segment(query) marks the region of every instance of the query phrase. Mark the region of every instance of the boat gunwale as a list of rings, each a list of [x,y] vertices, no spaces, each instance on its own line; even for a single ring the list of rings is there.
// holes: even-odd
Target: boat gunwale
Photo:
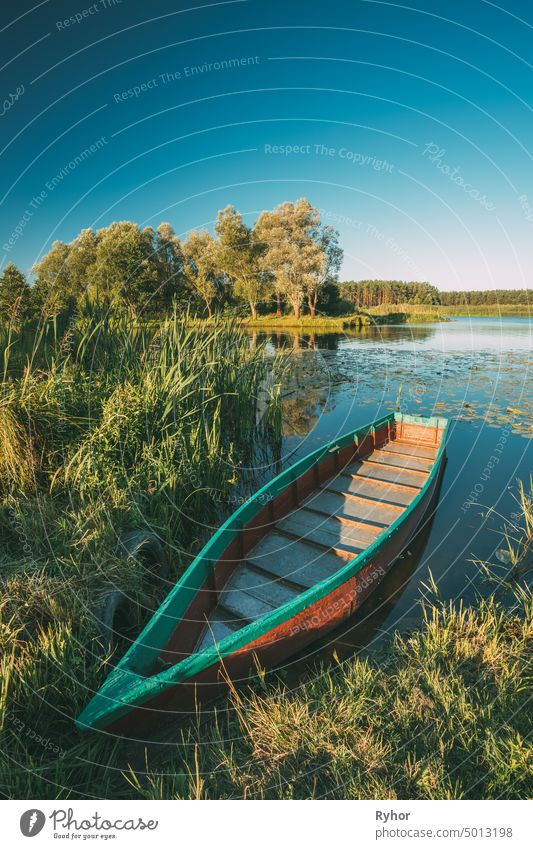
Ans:
[[[76,721],[77,726],[100,728],[149,701],[168,688],[188,680],[264,635],[332,592],[367,566],[389,541],[427,494],[440,469],[445,449],[450,420],[442,417],[427,417],[393,412],[352,430],[314,450],[283,471],[262,487],[221,525],[200,551],[138,636],[117,664]],[[284,492],[296,479],[334,452],[353,442],[357,445],[380,428],[392,422],[410,423],[442,429],[440,445],[427,479],[414,498],[388,527],[384,528],[372,543],[360,554],[349,560],[336,572],[300,593],[296,597],[210,646],[192,654],[168,668],[150,675],[135,667],[135,658],[155,660],[196,594],[237,533],[262,510],[268,501]],[[172,629],[156,645],[148,639],[162,630],[165,618],[172,621]],[[183,600],[182,610],[169,613],[168,608],[180,600],[180,594]],[[116,690],[117,686],[126,688],[125,702]],[[107,701],[107,705],[97,710],[93,702]],[[213,549],[219,548],[222,542],[222,549],[214,556]]]

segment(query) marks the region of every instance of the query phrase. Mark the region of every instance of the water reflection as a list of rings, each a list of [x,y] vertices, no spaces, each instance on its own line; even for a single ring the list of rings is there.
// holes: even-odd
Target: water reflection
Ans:
[[[253,346],[263,344],[272,353],[282,351],[291,351],[320,350],[335,351],[347,343],[352,342],[358,343],[365,342],[375,343],[380,341],[405,343],[406,339],[417,342],[425,340],[435,336],[438,326],[434,324],[422,325],[394,325],[372,326],[357,328],[348,328],[343,332],[313,333],[288,329],[281,331],[260,332],[255,330],[249,331]]]
[[[263,332],[251,331],[250,334],[253,346],[261,344],[266,346],[267,350],[271,353],[282,351],[290,351],[317,350],[319,349],[336,351],[345,334],[335,333],[320,334],[316,333],[299,333],[295,331],[281,331]]]

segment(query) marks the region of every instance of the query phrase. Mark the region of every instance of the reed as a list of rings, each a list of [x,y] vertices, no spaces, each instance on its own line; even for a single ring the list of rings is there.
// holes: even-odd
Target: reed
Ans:
[[[1,556],[0,645],[2,673],[0,696],[0,792],[14,796],[67,794],[92,783],[96,794],[102,777],[89,767],[90,752],[102,751],[106,758],[113,747],[79,737],[72,722],[106,673],[107,659],[93,612],[110,588],[118,587],[131,600],[131,633],[137,632],[165,596],[168,586],[140,561],[120,555],[116,538],[128,528],[149,524],[169,550],[169,580],[174,583],[210,532],[209,523],[218,524],[232,509],[229,495],[243,486],[258,444],[278,444],[280,423],[275,397],[257,422],[257,398],[264,395],[265,377],[272,364],[261,347],[251,345],[248,337],[231,324],[201,332],[174,318],[151,328],[109,315],[75,319],[62,331],[41,329],[29,347],[27,337],[10,338],[4,349],[4,378],[0,395],[0,516]]]

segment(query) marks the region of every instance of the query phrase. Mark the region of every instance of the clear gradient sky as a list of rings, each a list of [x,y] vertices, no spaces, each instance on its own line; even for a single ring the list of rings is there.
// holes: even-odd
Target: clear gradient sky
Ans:
[[[232,2],[101,0],[25,2],[4,5],[0,34],[2,75],[0,260],[3,267],[12,260],[26,272],[56,239],[71,241],[83,227],[101,227],[115,220],[133,220],[147,226],[169,221],[180,235],[213,223],[217,210],[231,202],[252,221],[262,209],[306,195],[339,230],[345,253],[342,279],[377,277],[431,281],[443,289],[533,286],[533,109],[533,6],[529,0],[507,0],[499,5],[485,0],[407,0],[406,4],[368,0],[317,2],[310,0],[236,0]]]

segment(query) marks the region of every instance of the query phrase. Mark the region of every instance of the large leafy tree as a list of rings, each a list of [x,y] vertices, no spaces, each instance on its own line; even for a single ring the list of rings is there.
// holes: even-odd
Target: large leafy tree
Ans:
[[[201,231],[192,231],[183,245],[183,251],[185,259],[185,275],[190,288],[204,303],[209,317],[212,317],[212,304],[220,292],[222,280],[222,273],[218,263],[218,252],[216,242],[206,229]]]
[[[152,236],[153,253],[157,268],[158,286],[156,303],[164,308],[174,301],[182,301],[186,298],[185,277],[185,259],[181,241],[169,223],[161,223]]]
[[[84,229],[69,246],[68,256],[66,262],[66,272],[68,276],[68,286],[78,302],[84,297],[91,298],[93,287],[93,276],[95,272],[98,243],[99,239],[92,229]]]
[[[318,267],[323,258],[322,249],[315,238],[320,222],[319,212],[306,198],[293,202],[285,202],[271,211],[261,213],[255,227],[256,236],[263,247],[263,265],[273,275],[275,292],[278,296],[278,312],[279,310],[279,298],[284,298],[292,307],[295,317],[300,318],[302,304],[310,284],[310,275],[319,276]]]
[[[47,255],[45,256],[33,266],[32,271],[35,275],[35,279],[32,293],[35,306],[42,319],[46,320],[54,317],[74,307],[79,295],[73,283],[69,268],[70,245],[60,241],[56,241]]]
[[[6,323],[15,329],[19,328],[27,317],[30,309],[31,291],[25,276],[13,263],[9,263],[4,270],[0,277],[0,319],[2,324]]]
[[[157,289],[157,265],[153,256],[151,230],[142,231],[135,223],[127,222],[115,222],[108,227],[97,232],[97,245],[95,262],[92,268],[91,285],[94,301],[105,305],[126,306],[134,317],[147,306]]]
[[[254,229],[247,226],[242,219],[242,215],[231,206],[227,206],[224,210],[219,211],[215,228],[218,238],[216,254],[218,267],[232,282],[235,295],[248,302],[252,318],[257,318],[257,305],[266,298],[267,291],[267,275],[261,265],[261,244],[257,239]]]
[[[319,224],[313,232],[312,238],[317,248],[315,258],[305,279],[305,289],[310,315],[314,317],[316,313],[317,302],[327,286],[337,281],[339,272],[343,257],[343,251],[339,244],[339,234],[332,226]]]

